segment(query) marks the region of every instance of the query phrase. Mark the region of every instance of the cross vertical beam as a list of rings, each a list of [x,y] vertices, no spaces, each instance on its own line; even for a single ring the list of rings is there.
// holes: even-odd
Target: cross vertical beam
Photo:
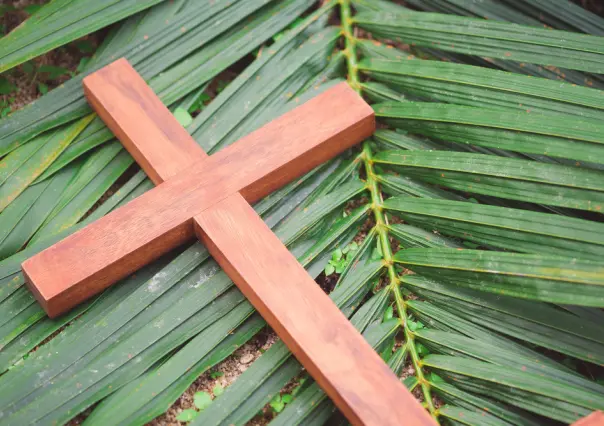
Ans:
[[[353,424],[401,425],[410,420],[410,415],[418,404],[402,397],[405,391],[396,377],[345,317],[244,199],[235,193],[194,218],[198,235],[215,259],[313,377]],[[421,412],[426,413],[420,406]]]
[[[58,314],[196,235],[204,242],[213,256],[352,423],[372,425],[433,425],[432,419],[265,224],[248,203],[258,199],[370,135],[375,127],[372,109],[344,83],[337,86],[272,122],[233,145],[210,157],[205,154],[125,60],[120,60],[84,79],[86,95],[95,109],[158,187],[24,262],[23,270],[30,287],[50,314]]]

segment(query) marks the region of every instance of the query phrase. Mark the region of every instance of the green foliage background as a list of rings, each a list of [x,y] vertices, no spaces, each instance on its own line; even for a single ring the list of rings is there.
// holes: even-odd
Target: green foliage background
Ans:
[[[398,375],[408,362],[416,371],[403,382],[412,390],[419,389],[426,409],[442,424],[488,425],[570,423],[604,406],[604,269],[603,180],[604,148],[604,20],[565,0],[419,0],[407,1],[420,12],[384,0],[326,1],[319,5],[310,0],[53,1],[38,11],[22,26],[0,40],[0,71],[5,71],[55,47],[119,20],[82,73],[0,122],[0,270],[0,424],[62,424],[94,405],[84,424],[143,424],[166,411],[199,375],[219,363],[266,326],[199,242],[170,254],[59,319],[49,320],[23,284],[21,261],[153,187],[142,171],[134,172],[108,200],[100,197],[134,164],[132,159],[85,102],[80,84],[83,76],[124,55],[177,115],[196,109],[208,83],[225,70],[245,62],[245,69],[185,127],[208,153],[214,152],[343,79],[373,104],[380,126],[374,137],[257,203],[254,207],[313,276],[321,274],[337,249],[346,247],[369,219],[371,224],[361,245],[335,266],[341,274],[330,297]],[[279,341],[191,420],[195,424],[244,424],[270,401],[303,369]],[[278,411],[271,425],[316,424],[344,421],[321,390],[309,377]],[[435,407],[434,395],[445,403]],[[355,207],[342,214],[351,200]]]

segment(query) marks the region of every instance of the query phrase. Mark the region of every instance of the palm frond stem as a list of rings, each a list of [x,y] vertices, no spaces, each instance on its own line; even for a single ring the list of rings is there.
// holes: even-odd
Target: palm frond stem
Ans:
[[[399,320],[404,334],[406,347],[410,355],[417,379],[421,387],[425,405],[433,417],[437,419],[437,413],[432,400],[430,384],[425,378],[421,365],[421,361],[414,340],[414,335],[407,322],[407,315],[406,302],[402,294],[399,280],[394,267],[393,256],[389,240],[387,219],[383,212],[383,199],[376,174],[373,167],[372,150],[369,141],[364,141],[361,155],[366,174],[366,183],[371,199],[371,208],[375,221],[375,229],[377,234],[383,260],[388,276],[388,290],[393,296],[399,316]],[[345,45],[344,53],[346,58],[348,84],[361,95],[361,89],[358,68],[356,46],[356,40],[352,28],[352,14],[350,0],[339,0],[340,8],[340,16]]]

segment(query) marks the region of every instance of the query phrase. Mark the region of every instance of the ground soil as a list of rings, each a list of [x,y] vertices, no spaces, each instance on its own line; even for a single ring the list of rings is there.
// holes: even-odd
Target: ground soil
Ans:
[[[7,95],[0,95],[0,105],[8,104],[13,112],[42,95],[39,82],[50,90],[67,80],[76,72],[81,60],[92,54],[82,51],[78,46],[78,42],[84,41],[89,42],[90,49],[94,52],[105,32],[100,32],[84,37],[76,42],[63,46],[31,60],[35,70],[44,65],[50,65],[63,68],[67,71],[65,74],[51,78],[44,73],[35,71],[31,72],[26,66],[21,65],[10,71],[1,75],[17,87],[17,91]],[[0,5],[14,7],[0,16],[0,25],[3,26],[5,32],[9,32],[30,16],[23,8],[33,5],[46,3],[47,0],[0,1]]]
[[[182,424],[176,420],[176,416],[184,409],[195,408],[193,402],[193,396],[196,392],[203,391],[208,393],[214,398],[213,389],[218,385],[224,389],[236,380],[243,372],[247,370],[258,357],[272,346],[278,339],[275,333],[271,329],[266,329],[236,351],[224,361],[199,377],[171,407],[166,413],[150,422],[148,426],[156,426],[177,425]],[[263,416],[257,416],[248,424],[253,425],[266,424],[271,417],[270,407],[264,407]]]

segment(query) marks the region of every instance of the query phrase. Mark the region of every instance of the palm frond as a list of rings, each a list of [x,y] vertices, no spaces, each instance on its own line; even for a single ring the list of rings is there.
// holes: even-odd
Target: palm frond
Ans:
[[[407,2],[414,7],[422,10],[470,16],[512,22],[527,25],[539,25],[541,21],[554,28],[582,32],[589,34],[604,36],[604,19],[568,0],[537,0],[533,1],[521,0],[505,0],[501,2],[494,0],[484,0],[479,3],[460,0],[411,0]]]
[[[600,184],[602,171],[515,158],[504,158],[492,155],[460,152],[428,151],[384,151],[376,154],[376,161],[390,166],[411,176],[416,177],[426,182],[466,192],[486,195],[519,201],[528,200],[532,202],[597,212],[601,211],[602,199]]]
[[[585,119],[554,120],[550,115],[492,109],[485,109],[449,104],[406,102],[377,104],[374,108],[377,116],[383,118],[386,123],[426,136],[461,143],[466,143],[511,151],[576,160],[582,162],[597,163],[601,162],[604,145],[603,133],[604,129],[598,121]]]
[[[601,367],[604,363],[602,232],[602,92],[582,85],[601,86],[602,59],[601,37],[538,28],[540,18],[554,27],[597,35],[601,19],[561,0],[552,2],[428,0],[408,3],[419,8],[469,17],[411,11],[386,0],[360,0],[339,2],[341,27],[328,26],[336,2],[328,2],[256,52],[258,47],[299,17],[314,3],[310,0],[214,2],[202,9],[187,0],[163,3],[135,15],[111,31],[87,70],[92,72],[118,56],[127,56],[171,108],[189,109],[212,78],[253,51],[257,57],[186,127],[208,153],[217,151],[348,75],[350,85],[373,103],[381,127],[369,141],[256,203],[255,209],[314,277],[322,273],[334,247],[345,247],[362,228],[366,236],[329,295],[398,375],[406,364],[415,370],[403,383],[421,394],[432,417],[445,424],[545,424],[551,421],[571,422],[602,406]],[[199,243],[167,256],[60,319],[48,320],[24,286],[19,265],[24,259],[153,187],[140,170],[86,219],[81,219],[133,161],[85,104],[77,78],[0,123],[0,191],[4,191],[0,235],[0,370],[0,409],[9,423],[64,422],[96,403],[86,424],[143,424],[164,412],[193,381],[251,339],[265,324]],[[278,342],[195,418],[194,424],[246,423],[303,370],[284,345]],[[292,402],[273,416],[272,425],[319,424],[344,420],[313,379],[305,377]],[[353,25],[370,31],[372,36],[411,44],[412,54],[381,41],[357,39]],[[48,342],[41,342],[67,324],[66,328]],[[337,49],[343,36],[345,50]]]
[[[355,16],[355,24],[377,36],[391,39],[420,46],[430,47],[449,52],[544,65],[595,73],[604,73],[604,51],[599,38],[594,36],[485,20],[432,13],[419,13],[410,11],[396,14],[388,13],[363,12]]]
[[[556,82],[542,78],[532,78],[502,71],[469,65],[434,61],[406,60],[391,61],[371,58],[363,60],[360,64],[360,69],[370,77],[403,92],[436,101],[468,106],[509,109],[525,112],[552,114],[556,113],[576,115],[580,117],[599,119],[603,117],[604,103],[602,91],[569,84]]]
[[[452,282],[460,286],[501,294],[508,294],[517,297],[558,303],[600,307],[604,302],[604,282],[601,263],[572,257],[537,254],[523,254],[499,252],[491,252],[482,250],[430,249],[415,248],[402,251],[395,256],[396,261],[425,276]]]
[[[524,253],[565,254],[569,252],[575,252],[588,259],[599,260],[603,254],[604,228],[602,224],[582,219],[546,213],[466,202],[432,199],[422,199],[406,197],[396,197],[385,200],[384,207],[408,222],[428,229],[432,228],[447,235],[474,242],[483,246],[490,246]]]
[[[8,35],[0,39],[0,73],[10,69],[28,60],[69,42],[151,7],[161,2],[163,0],[151,0],[139,1],[133,0],[100,2],[84,0],[63,0],[51,2],[40,9]],[[182,0],[177,3],[183,4]]]
[[[519,371],[510,371],[509,367],[501,367],[478,361],[441,355],[430,355],[424,359],[425,364],[440,374],[455,380],[461,388],[470,389],[476,393],[486,395],[494,395],[515,406],[540,414],[546,414],[556,420],[567,422],[573,422],[578,416],[587,416],[592,410],[601,409],[601,399],[599,394],[563,381],[549,378],[545,379],[541,375],[528,373],[523,370]],[[555,399],[550,395],[557,395]]]

